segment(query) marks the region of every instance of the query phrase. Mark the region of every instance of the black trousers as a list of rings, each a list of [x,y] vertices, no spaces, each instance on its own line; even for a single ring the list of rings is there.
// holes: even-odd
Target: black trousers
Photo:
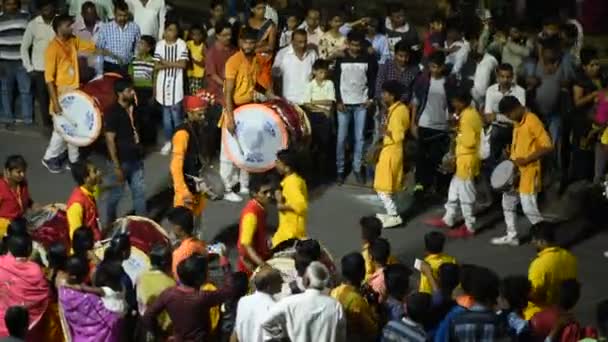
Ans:
[[[438,191],[446,190],[449,183],[450,176],[441,174],[438,170],[440,164],[443,157],[448,151],[450,140],[448,133],[444,131],[421,127],[418,127],[418,148],[416,160],[416,165],[415,178],[417,186],[421,185],[426,192],[433,186]]]
[[[50,101],[47,87],[44,76],[44,71],[35,71],[31,73],[34,89],[34,94],[35,98],[38,103],[40,111],[42,124],[46,127],[53,127],[52,119],[50,115],[49,110]]]
[[[311,126],[312,136],[311,150],[313,162],[317,165],[314,167],[316,180],[322,182],[331,178],[334,173],[333,168],[335,164],[333,156],[335,152],[335,144],[333,122],[332,118],[320,112],[308,112],[308,115]]]

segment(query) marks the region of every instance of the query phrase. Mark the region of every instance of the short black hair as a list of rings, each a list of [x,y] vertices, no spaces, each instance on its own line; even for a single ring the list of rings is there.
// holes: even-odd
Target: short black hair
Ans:
[[[432,254],[438,254],[443,252],[443,250],[446,238],[444,234],[437,231],[433,231],[428,233],[424,235],[425,249],[426,251]]]
[[[94,3],[91,1],[85,1],[81,6],[81,12],[83,12],[87,9],[94,9],[96,12],[96,8],[95,3]]]
[[[112,260],[117,262],[121,262],[124,260],[125,256],[129,254],[131,249],[131,244],[129,236],[126,234],[119,234],[112,237],[109,245],[106,249],[104,253],[104,261],[108,260]]]
[[[444,53],[441,51],[436,51],[430,54],[428,62],[430,64],[435,64],[439,66],[444,66],[445,64],[445,57],[446,59],[445,53]]]
[[[214,30],[216,35],[220,33],[225,29],[229,29],[232,33],[232,25],[226,20],[219,20],[214,26]]]
[[[371,243],[381,236],[382,228],[382,223],[377,217],[373,216],[363,216],[359,221],[359,225],[361,226],[363,239],[370,243]]]
[[[390,296],[400,301],[402,300],[409,291],[409,278],[412,273],[410,269],[406,266],[402,264],[391,264],[383,268],[383,270],[387,292]]]
[[[408,317],[412,319],[415,322],[422,323],[426,323],[428,317],[431,310],[431,304],[432,298],[430,294],[422,292],[418,292],[408,296],[406,300],[406,304]]]
[[[460,277],[460,285],[465,294],[471,295],[472,289],[472,283],[474,280],[472,276],[475,271],[478,267],[478,266],[471,264],[464,264],[460,266],[459,279]]]
[[[56,33],[58,32],[58,28],[62,25],[67,22],[72,23],[74,22],[74,18],[71,16],[67,14],[60,14],[54,18],[52,23],[53,29]]]
[[[68,256],[68,250],[64,243],[60,242],[55,242],[48,248],[47,259],[48,259],[49,267],[54,270],[65,270],[67,260]]]
[[[357,42],[363,44],[363,43],[365,40],[365,36],[361,31],[357,30],[352,30],[348,33],[347,38],[347,40],[350,42]]]
[[[454,289],[459,285],[460,281],[460,268],[457,264],[453,263],[443,263],[438,270],[438,285],[443,293],[451,295]]]
[[[580,298],[581,292],[581,284],[575,279],[568,279],[563,281],[560,285],[559,290],[559,297],[558,304],[559,302],[559,307],[567,311],[568,311],[574,308]]]
[[[301,35],[305,37],[308,37],[308,35],[305,29],[299,28],[295,30],[294,30],[292,34],[292,37],[296,35]]]
[[[550,244],[554,244],[556,241],[555,233],[556,225],[552,223],[545,221],[540,222],[535,224],[530,228],[530,233],[533,239],[537,240],[544,241]]]
[[[114,10],[117,11],[125,12],[129,12],[129,8],[127,3],[123,0],[119,0],[114,2]]]
[[[360,285],[363,280],[365,276],[365,261],[360,253],[355,252],[345,255],[341,260],[341,268],[343,277],[355,286]]]
[[[156,40],[153,36],[149,35],[142,35],[140,38],[141,41],[143,41],[150,46],[151,49],[153,50],[156,44]]]
[[[500,294],[507,302],[512,310],[517,312],[527,308],[529,296],[531,289],[531,284],[528,278],[523,275],[516,275],[514,276],[507,276],[502,280],[500,288]]]
[[[32,251],[32,238],[28,235],[13,235],[8,238],[8,251],[15,257],[20,257],[25,258],[29,257]]]
[[[372,260],[382,265],[386,265],[388,261],[391,252],[391,248],[390,244],[386,239],[382,238],[378,238],[371,244],[370,251],[371,256]]]
[[[150,260],[151,265],[161,270],[166,270],[171,266],[172,254],[171,248],[165,244],[158,243],[153,245],[149,254]]]
[[[485,305],[491,305],[495,304],[499,293],[500,280],[497,274],[493,271],[487,268],[478,266],[471,271],[471,294],[475,301]]]
[[[400,40],[400,41],[396,43],[394,48],[395,52],[405,52],[409,54],[412,54],[412,50],[411,48],[405,40]]]
[[[258,35],[256,31],[248,27],[246,27],[242,29],[240,33],[240,38],[243,40],[252,40],[257,41],[258,37]]]
[[[27,163],[25,159],[22,155],[11,155],[7,157],[7,158],[4,165],[4,168],[10,171],[12,170],[19,169],[26,170],[27,168]]]
[[[186,286],[198,289],[205,283],[206,279],[208,264],[207,258],[201,254],[196,253],[180,262],[177,267],[177,273],[179,277],[180,282]]]
[[[497,68],[497,72],[502,71],[508,71],[512,73],[513,75],[514,71],[513,67],[511,64],[507,63],[501,63]]]
[[[313,64],[312,69],[313,71],[320,70],[329,70],[329,62],[323,59],[317,59]]]
[[[73,234],[72,241],[72,247],[74,254],[79,256],[86,257],[88,251],[92,250],[94,246],[94,234],[92,229],[86,226],[81,226],[76,229]]]
[[[396,80],[388,80],[382,84],[382,91],[386,92],[393,96],[396,102],[397,101],[401,98],[401,97],[404,91],[404,88],[402,83]]]
[[[302,278],[305,274],[308,267],[314,260],[310,257],[306,255],[296,254],[294,257],[294,263],[297,274]]]
[[[28,331],[29,323],[29,313],[26,307],[22,306],[11,306],[6,310],[4,319],[6,327],[10,336],[22,339],[25,339]]]
[[[234,292],[233,300],[237,300],[247,294],[249,290],[249,277],[245,272],[239,271],[235,272],[231,275],[233,282],[235,291]]]
[[[170,210],[167,216],[169,222],[180,227],[184,232],[186,234],[190,236],[194,233],[194,220],[193,215],[191,210],[183,206],[177,206]]]
[[[295,244],[296,254],[297,254],[306,256],[316,261],[320,259],[322,251],[320,245],[318,241],[313,239],[308,239],[304,240],[300,240]]]
[[[472,100],[472,97],[470,89],[466,87],[461,86],[456,89],[450,96],[450,100],[455,100],[460,102],[466,105],[470,104]]]
[[[41,0],[38,2],[38,6],[40,10],[48,6],[52,6],[54,9],[56,6],[56,5],[55,1],[51,0]]]
[[[258,193],[263,186],[271,186],[272,182],[269,177],[268,173],[256,173],[258,174],[254,174],[250,175],[249,184],[249,190],[251,194],[254,194]]]
[[[590,64],[593,60],[597,60],[598,58],[598,52],[596,48],[590,47],[586,47],[582,49],[581,48],[580,55],[581,65],[585,66]]]
[[[89,268],[88,261],[78,256],[75,255],[68,258],[66,264],[66,271],[69,276],[71,281],[75,283],[82,283],[86,279],[89,272]]]
[[[89,175],[89,168],[91,164],[89,161],[84,160],[80,160],[70,165],[71,173],[74,180],[78,186],[84,185]]]
[[[113,88],[115,94],[121,93],[127,89],[132,88],[133,86],[132,82],[127,78],[119,78],[121,79],[117,79],[114,83]]]
[[[11,236],[24,236],[29,235],[28,229],[27,228],[28,224],[27,220],[23,217],[20,217],[13,219],[9,224],[7,228],[6,236],[10,237]]]
[[[116,291],[121,291],[122,287],[122,283],[121,279],[125,271],[124,270],[121,262],[113,260],[107,260],[105,259],[100,263],[95,272],[94,281],[94,285],[97,287],[108,287]]]
[[[277,152],[277,159],[289,167],[294,171],[298,169],[298,165],[296,153],[292,150],[288,148],[289,149],[284,149]]]
[[[512,112],[523,105],[521,103],[515,96],[510,95],[508,96],[503,97],[499,103],[499,112],[505,114],[511,113]]]
[[[196,30],[201,31],[205,34],[206,34],[206,32],[203,27],[203,26],[197,23],[194,24],[193,23],[189,29],[190,33],[191,32]]]

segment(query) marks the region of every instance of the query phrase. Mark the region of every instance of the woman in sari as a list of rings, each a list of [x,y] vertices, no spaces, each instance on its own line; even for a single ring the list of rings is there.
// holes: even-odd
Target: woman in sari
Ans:
[[[58,306],[58,288],[67,282],[67,274],[65,268],[68,255],[66,246],[59,242],[50,245],[47,256],[48,262],[48,267],[45,271],[50,290],[50,296],[48,306],[40,322],[40,331],[46,341],[65,341],[65,337],[62,330]]]
[[[247,26],[252,29],[258,32],[258,41],[256,45],[256,60],[259,64],[258,68],[257,83],[266,90],[270,89],[272,86],[272,59],[276,44],[277,29],[271,19],[265,19],[265,15],[267,4],[267,0],[256,0],[252,9],[252,15],[248,20]]]
[[[78,289],[85,289],[84,281],[88,274],[88,264],[80,258],[73,256],[68,259],[66,265],[66,269],[68,273],[67,284],[70,286],[64,286],[60,287],[58,293],[60,313],[64,330],[68,341],[75,342],[115,342],[120,341],[122,331],[122,315],[118,312],[110,310],[106,307],[100,296],[96,294],[79,291]]]

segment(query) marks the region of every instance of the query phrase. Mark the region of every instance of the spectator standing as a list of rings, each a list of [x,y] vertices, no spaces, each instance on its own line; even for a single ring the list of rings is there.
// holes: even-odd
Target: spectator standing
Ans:
[[[4,124],[6,128],[12,128],[15,123],[16,117],[14,102],[14,94],[15,84],[17,84],[21,106],[21,118],[26,125],[31,125],[33,122],[33,101],[31,91],[31,77],[21,61],[21,55],[20,46],[24,39],[24,35],[27,27],[30,16],[26,11],[20,10],[21,6],[20,0],[5,0],[3,3],[3,10],[0,14],[0,35],[3,39],[0,42],[0,72],[2,103],[3,107],[0,117],[0,123]]]
[[[114,56],[107,56],[104,61],[104,71],[109,72],[119,72],[125,74],[127,73],[127,67],[133,58],[136,49],[136,45],[139,40],[141,35],[139,27],[135,23],[130,20],[129,6],[122,0],[116,3],[114,13],[115,17],[113,21],[106,23],[99,32],[98,38],[96,43],[98,48],[107,50],[111,52]]]
[[[25,342],[28,331],[29,321],[29,314],[27,308],[20,306],[12,306],[7,309],[4,317],[5,325],[8,331],[9,336],[4,338],[0,339],[1,342]]]
[[[295,31],[300,24],[300,19],[296,13],[292,13],[287,15],[286,20],[286,24],[280,34],[279,43],[279,50],[291,44],[292,36]]]
[[[276,56],[273,67],[273,74],[283,82],[281,82],[282,96],[287,100],[296,104],[301,105],[305,102],[306,94],[301,90],[306,88],[311,76],[314,63],[317,59],[317,53],[312,49],[308,48],[306,31],[302,29],[297,29],[293,35],[291,45],[280,50]]]
[[[519,70],[523,60],[529,56],[532,50],[532,49],[528,44],[520,26],[516,24],[510,27],[507,41],[503,47],[501,59],[502,63],[510,64],[515,72],[515,75],[520,74]]]
[[[233,335],[239,342],[260,342],[264,341],[262,331],[262,324],[265,317],[275,304],[273,297],[276,293],[280,292],[282,282],[282,278],[279,271],[268,266],[264,266],[256,274],[253,280],[255,291],[254,293],[243,297],[239,300],[237,308],[236,319]]]
[[[484,53],[482,58],[477,65],[475,71],[473,81],[473,89],[472,87],[471,92],[477,108],[483,108],[485,101],[485,97],[487,90],[491,84],[492,76],[495,75],[498,64],[499,64],[496,56],[500,57],[498,53],[490,49]]]
[[[394,52],[394,47],[398,42],[403,40],[412,51],[420,51],[420,38],[414,26],[407,22],[404,8],[399,4],[395,3],[388,6],[388,11],[389,15],[386,17],[384,25],[391,51]]]
[[[429,57],[434,52],[439,50],[444,46],[445,36],[444,28],[445,24],[445,19],[441,13],[435,13],[430,19],[429,23],[428,32],[425,34],[423,44],[423,56],[425,59]]]
[[[179,32],[179,27],[177,23],[167,23],[165,31],[164,39],[158,42],[155,49],[154,55],[156,75],[155,96],[156,101],[162,106],[163,114],[163,129],[166,141],[164,145],[161,149],[161,154],[168,155],[171,151],[172,146],[171,141],[175,128],[179,126],[183,121],[182,105],[181,105],[184,95],[184,72],[187,66],[188,59],[188,51],[186,43],[178,36]]]
[[[376,57],[377,63],[381,65],[385,64],[391,56],[391,52],[387,37],[384,34],[380,33],[380,24],[377,18],[372,17],[366,20],[365,30],[366,38],[371,45],[371,49],[370,54]]]
[[[96,9],[94,3],[90,1],[87,1],[83,3],[80,15],[76,17],[72,27],[75,36],[79,37],[81,39],[91,41],[96,41],[100,30],[102,26],[101,20],[99,20]]]
[[[55,7],[51,0],[40,5],[40,14],[33,19],[28,24],[24,34],[20,49],[23,66],[30,75],[32,81],[36,99],[38,103],[42,121],[45,127],[52,128],[52,120],[49,111],[49,96],[47,87],[44,76],[45,50],[56,35],[52,26],[52,21],[56,14]]]
[[[156,45],[156,40],[151,36],[143,35],[137,45],[137,49],[136,54],[129,67],[129,75],[133,81],[138,101],[138,109],[143,108],[151,109],[153,107],[154,97],[153,99],[154,77],[155,76],[153,51]],[[150,110],[144,111],[145,115],[150,115]]]
[[[338,117],[338,134],[336,151],[337,183],[342,184],[345,178],[345,146],[347,137],[350,130],[350,123],[354,120],[354,132],[355,140],[353,156],[352,169],[359,184],[366,184],[365,175],[362,168],[362,163],[364,143],[364,131],[368,109],[372,104],[374,78],[377,72],[377,64],[374,58],[370,57],[362,48],[365,39],[363,34],[353,30],[348,36],[348,47],[344,56],[337,59],[335,71],[335,82]]]
[[[408,296],[406,300],[407,316],[397,320],[389,321],[382,331],[382,342],[423,342],[428,340],[427,334],[425,330],[425,324],[430,317],[431,297],[428,293],[415,293]]]
[[[83,3],[92,1],[95,5],[99,19],[104,22],[107,22],[114,19],[115,14],[114,1],[110,0],[67,0],[69,5],[69,9],[68,14],[74,17],[79,16]]]
[[[192,39],[187,41],[187,46],[190,56],[190,60],[188,72],[189,92],[191,95],[195,95],[200,90],[204,88],[205,64],[205,52],[206,48],[204,43],[205,37],[202,27],[195,25],[190,28],[189,32]]]
[[[264,17],[268,2],[267,0],[255,0],[251,9],[251,15],[247,21],[246,27],[256,32],[257,36],[256,48],[255,48],[257,63],[257,74],[255,80],[257,84],[265,89],[272,89],[272,61],[274,52],[277,45],[277,28],[273,21]]]
[[[318,49],[323,32],[320,26],[321,15],[319,10],[314,8],[309,8],[306,16],[305,21],[297,28],[305,29],[307,34],[307,42],[311,48]]]
[[[162,39],[165,28],[165,22],[167,7],[164,0],[125,0],[133,16],[133,20],[140,30],[141,35],[149,35],[158,39]]]
[[[224,104],[224,93],[223,89],[225,78],[225,68],[228,58],[235,53],[235,49],[231,44],[232,26],[226,21],[220,21],[215,24],[214,31],[215,39],[206,52],[205,65],[205,76],[207,80],[206,89],[215,96],[219,108],[221,113],[221,108]]]
[[[334,299],[321,292],[328,286],[330,275],[328,270],[322,263],[315,261],[308,266],[304,279],[305,291],[285,298],[274,305],[262,323],[263,332],[273,337],[285,337],[294,342],[306,342],[314,340],[330,342],[346,342],[346,320],[344,312],[340,303]]]
[[[206,45],[209,47],[213,46],[216,40],[216,36],[218,33],[215,26],[221,23],[226,22],[230,28],[235,24],[236,20],[235,18],[226,18],[225,11],[224,0],[212,0],[210,7],[210,16],[209,21],[205,24],[207,31],[207,40]]]
[[[463,38],[463,34],[459,25],[453,24],[447,28],[446,40],[444,46],[444,50],[446,54],[446,63],[450,69],[450,74],[454,75],[458,78],[460,78],[463,67],[467,61],[471,48],[470,43]]]
[[[144,175],[143,148],[141,144],[134,111],[135,101],[135,91],[131,82],[127,80],[117,80],[114,84],[114,91],[116,95],[116,102],[104,116],[105,137],[110,159],[109,163],[114,171],[109,176],[108,184],[116,185],[107,193],[106,218],[108,224],[112,224],[117,217],[117,208],[124,191],[124,183],[127,183],[132,194],[133,206],[136,215],[144,216],[146,212],[146,205]]]
[[[343,14],[339,12],[335,12],[330,17],[328,25],[328,30],[321,35],[318,45],[318,50],[320,58],[333,62],[339,57],[344,55],[344,51],[347,46],[347,39],[340,31],[340,29],[344,24]]]

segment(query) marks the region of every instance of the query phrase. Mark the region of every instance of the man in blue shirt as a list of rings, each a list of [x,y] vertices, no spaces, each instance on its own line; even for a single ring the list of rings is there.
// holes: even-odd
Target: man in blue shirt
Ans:
[[[137,43],[140,39],[140,29],[134,22],[130,21],[130,17],[128,5],[123,1],[116,2],[114,13],[115,17],[114,21],[109,22],[105,24],[100,31],[97,40],[97,48],[109,50],[113,55],[112,57],[106,56],[104,62],[104,72],[118,72],[123,74],[127,74],[127,67],[133,58]]]

